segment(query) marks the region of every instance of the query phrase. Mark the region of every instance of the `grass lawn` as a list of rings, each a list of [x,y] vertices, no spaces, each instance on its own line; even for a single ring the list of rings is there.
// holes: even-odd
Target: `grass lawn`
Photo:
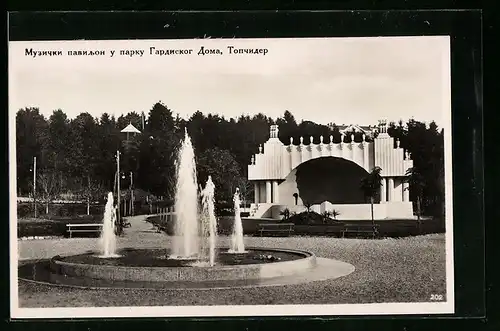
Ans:
[[[273,238],[245,237],[245,244],[249,246],[275,247],[308,250],[314,252],[317,256],[336,259],[350,263],[357,269],[350,275],[337,279],[290,286],[236,289],[190,290],[175,291],[171,290],[148,290],[128,289],[98,290],[54,287],[19,281],[19,299],[20,307],[70,307],[123,306],[186,305],[301,304],[376,303],[385,302],[429,302],[431,294],[439,294],[446,298],[445,249],[444,234],[432,234],[428,235],[395,239],[388,238],[379,240],[345,239],[322,237],[301,237]],[[222,246],[228,243],[229,238],[223,237],[221,241]],[[161,241],[169,237],[160,236]]]

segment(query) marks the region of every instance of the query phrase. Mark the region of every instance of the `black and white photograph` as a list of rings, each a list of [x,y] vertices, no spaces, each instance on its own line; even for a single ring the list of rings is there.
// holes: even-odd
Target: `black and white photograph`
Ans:
[[[19,318],[254,316],[430,314],[454,314],[454,294],[452,193],[450,36],[407,36],[401,37],[144,39],[114,40],[9,41],[9,117],[11,316]]]

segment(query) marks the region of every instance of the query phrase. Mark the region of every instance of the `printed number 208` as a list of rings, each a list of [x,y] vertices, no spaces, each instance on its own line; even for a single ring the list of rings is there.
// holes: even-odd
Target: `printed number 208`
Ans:
[[[431,294],[430,300],[435,301],[442,301],[443,299],[443,295],[439,294]]]

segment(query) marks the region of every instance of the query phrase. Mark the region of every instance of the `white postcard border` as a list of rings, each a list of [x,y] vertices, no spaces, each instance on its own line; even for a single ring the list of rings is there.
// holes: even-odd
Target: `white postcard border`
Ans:
[[[147,317],[209,317],[242,316],[330,316],[393,315],[450,314],[455,313],[453,239],[452,155],[451,118],[451,77],[450,36],[438,36],[447,39],[448,49],[443,56],[443,77],[449,77],[443,83],[443,90],[447,97],[443,102],[443,109],[446,125],[444,133],[445,161],[445,187],[446,231],[445,235],[446,247],[446,278],[447,302],[403,303],[340,304],[308,305],[252,305],[206,306],[106,307],[72,308],[65,307],[59,308],[19,308],[18,287],[18,249],[17,226],[17,191],[15,114],[17,110],[9,108],[9,134],[10,216],[10,294],[11,319],[63,318],[94,318]],[[237,43],[239,39],[230,39],[233,44]],[[144,40],[144,42],[153,42],[156,40]],[[373,37],[377,38],[392,38],[390,37]],[[299,40],[306,38],[290,38]],[[11,80],[9,76],[9,87]]]

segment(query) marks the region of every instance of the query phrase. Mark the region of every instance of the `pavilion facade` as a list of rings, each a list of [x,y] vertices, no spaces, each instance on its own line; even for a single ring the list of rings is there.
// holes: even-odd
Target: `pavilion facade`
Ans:
[[[378,202],[374,207],[375,218],[379,219],[390,218],[413,218],[412,202],[410,201],[408,185],[404,180],[407,170],[413,166],[413,162],[406,151],[387,133],[387,121],[380,121],[377,131],[378,135],[373,139],[366,138],[374,132],[364,132],[362,127],[356,126],[350,127],[348,132],[341,130],[341,142],[335,143],[332,136],[328,137],[320,137],[320,143],[314,143],[304,144],[303,136],[296,145],[292,138],[287,146],[278,139],[279,128],[276,124],[270,127],[270,139],[259,147],[259,152],[252,157],[251,163],[248,167],[248,178],[254,185],[254,202],[251,206],[251,217],[260,218],[280,218],[280,212],[286,208],[293,212],[302,212],[305,208],[300,191],[296,184],[295,171],[301,165],[313,160],[323,158],[331,158],[347,160],[354,167],[359,167],[365,170],[367,175],[374,167],[381,167],[382,184]],[[326,210],[335,210],[340,213],[339,219],[364,219],[371,218],[370,203],[334,203],[326,200],[312,206],[313,210],[320,213]],[[354,142],[354,135],[349,142],[344,142],[345,134],[353,134],[352,128],[362,131],[363,137],[362,142]],[[354,180],[350,185],[357,189],[361,184]]]

